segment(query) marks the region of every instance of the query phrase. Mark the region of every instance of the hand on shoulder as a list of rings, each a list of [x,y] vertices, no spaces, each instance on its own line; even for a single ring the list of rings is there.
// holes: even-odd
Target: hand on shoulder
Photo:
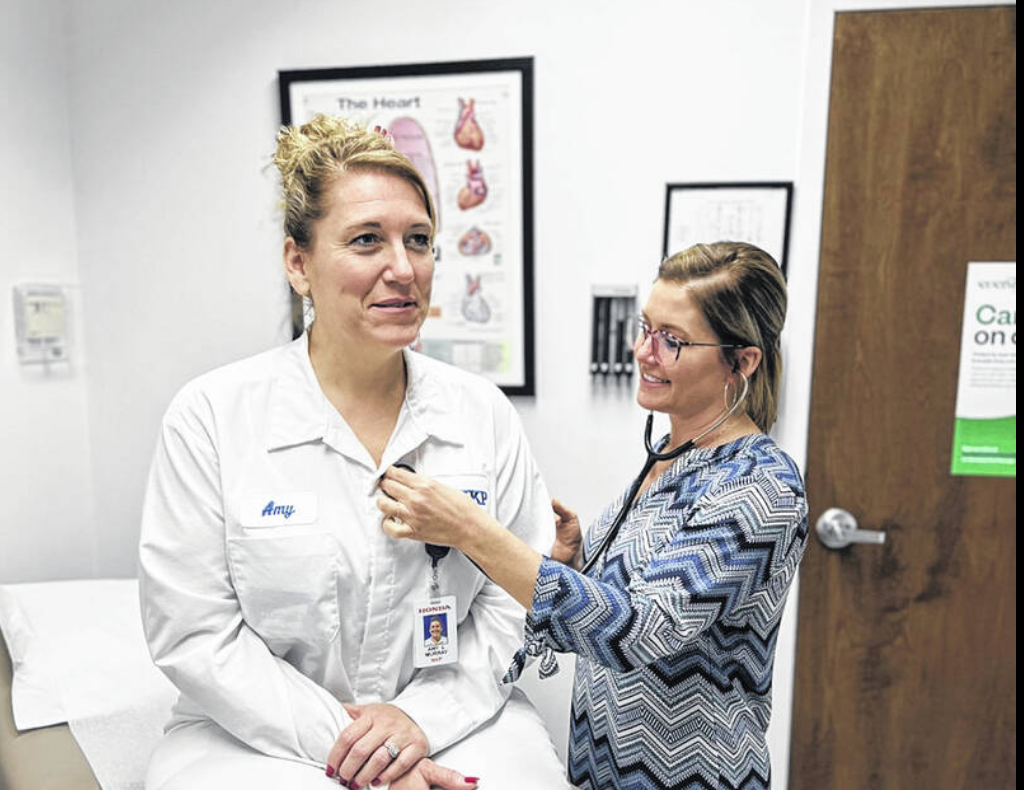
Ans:
[[[582,551],[582,534],[577,514],[567,508],[558,499],[552,499],[551,504],[555,517],[556,536],[551,548],[549,556],[554,560],[562,563],[573,569],[579,569]]]

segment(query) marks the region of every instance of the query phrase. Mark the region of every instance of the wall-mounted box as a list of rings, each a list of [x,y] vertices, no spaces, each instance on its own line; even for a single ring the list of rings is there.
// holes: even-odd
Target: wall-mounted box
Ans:
[[[68,299],[64,286],[49,284],[22,284],[14,287],[13,291],[17,353],[19,362],[23,364],[44,364],[69,361],[70,349],[68,330]]]

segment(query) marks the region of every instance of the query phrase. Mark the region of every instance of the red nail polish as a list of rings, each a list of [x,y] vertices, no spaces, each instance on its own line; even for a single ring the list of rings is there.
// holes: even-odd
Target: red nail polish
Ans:
[[[465,777],[464,781],[468,784],[477,784],[479,781],[479,777]]]
[[[359,790],[359,786],[354,780],[349,786],[351,790]]]
[[[329,778],[333,777],[334,773],[335,773],[335,769],[332,765],[328,764],[325,770],[326,776]]]
[[[375,787],[380,785],[382,781],[378,778],[376,778],[371,781],[371,786]]]

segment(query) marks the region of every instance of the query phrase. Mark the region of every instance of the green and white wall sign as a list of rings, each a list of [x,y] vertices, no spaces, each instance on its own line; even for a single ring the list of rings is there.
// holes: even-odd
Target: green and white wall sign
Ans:
[[[1016,477],[1016,262],[970,262],[968,266],[962,334],[951,471],[955,475]]]

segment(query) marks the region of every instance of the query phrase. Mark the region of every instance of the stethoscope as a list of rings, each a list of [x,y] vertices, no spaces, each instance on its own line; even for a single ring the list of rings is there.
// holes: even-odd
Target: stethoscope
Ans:
[[[612,525],[595,552],[579,571],[585,576],[614,540],[633,505],[642,483],[656,463],[673,460],[694,447],[702,439],[717,429],[736,412],[746,399],[749,389],[748,377],[740,373],[743,383],[742,392],[735,402],[709,427],[683,444],[667,452],[659,452],[654,449],[651,439],[653,427],[653,412],[648,415],[645,428],[644,441],[647,457],[640,473],[632,484]]]

